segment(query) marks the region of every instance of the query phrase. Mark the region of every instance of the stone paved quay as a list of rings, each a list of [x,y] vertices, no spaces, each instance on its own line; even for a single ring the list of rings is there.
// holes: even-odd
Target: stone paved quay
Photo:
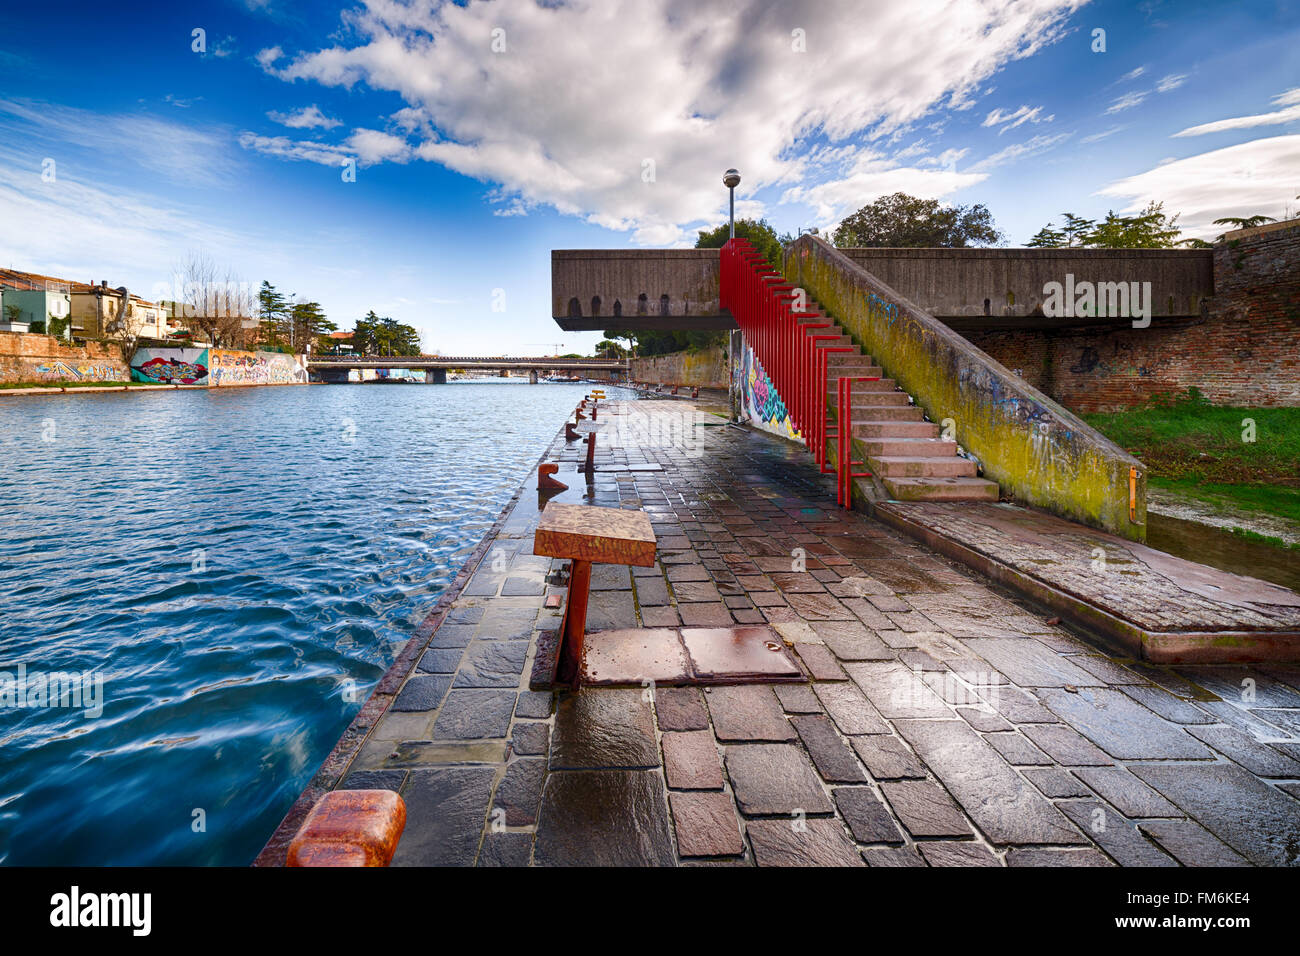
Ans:
[[[554,500],[644,509],[657,529],[659,558],[655,567],[595,566],[587,628],[770,625],[801,663],[806,682],[707,687],[585,687],[577,693],[528,690],[539,639],[559,626],[551,574],[563,563],[531,554],[539,512],[536,473],[430,623],[436,626],[394,666],[257,862],[275,866],[305,807],[332,787],[398,789],[407,803],[408,822],[393,865],[635,865],[1058,866],[1295,865],[1300,854],[1300,666],[1160,666],[1111,656],[993,583],[863,514],[835,509],[832,477],[819,475],[802,448],[765,434],[732,427],[681,428],[694,402],[646,400],[603,408],[594,485],[575,472],[583,446],[558,439],[548,456],[571,489]]]

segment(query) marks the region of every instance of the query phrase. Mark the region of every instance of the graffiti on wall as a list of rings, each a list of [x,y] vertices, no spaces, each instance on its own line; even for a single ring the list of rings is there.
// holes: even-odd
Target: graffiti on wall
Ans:
[[[142,348],[137,350],[132,360],[131,369],[133,378],[137,381],[167,384],[208,385],[208,374],[209,358],[208,349],[190,348]]]
[[[733,368],[733,374],[736,378],[736,388],[740,396],[741,418],[749,421],[762,429],[792,440],[802,440],[802,436],[790,420],[788,410],[773,384],[758,362],[751,348],[746,346],[739,350],[739,360]]]
[[[122,377],[122,370],[110,364],[99,362],[66,362],[59,359],[38,364],[34,368],[36,380],[51,381],[120,381]]]
[[[210,353],[210,384],[216,386],[297,384],[308,382],[307,371],[295,356],[273,352],[249,352],[212,349]]]

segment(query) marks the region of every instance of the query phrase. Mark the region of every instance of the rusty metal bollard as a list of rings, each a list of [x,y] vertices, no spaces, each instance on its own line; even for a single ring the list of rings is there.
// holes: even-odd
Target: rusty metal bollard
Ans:
[[[564,490],[569,487],[552,477],[558,470],[559,466],[555,463],[544,463],[539,465],[538,470],[539,481],[538,486],[538,490]]]
[[[569,442],[578,440],[580,436],[575,429],[575,423],[565,422],[565,438],[566,442]]]
[[[588,434],[586,441],[587,445],[586,464],[585,469],[588,476],[594,475],[594,460],[596,433],[592,432]]]
[[[400,796],[389,790],[336,790],[326,794],[308,814],[289,847],[286,864],[291,867],[312,866],[352,866],[385,867],[391,860],[406,823],[406,807]]]

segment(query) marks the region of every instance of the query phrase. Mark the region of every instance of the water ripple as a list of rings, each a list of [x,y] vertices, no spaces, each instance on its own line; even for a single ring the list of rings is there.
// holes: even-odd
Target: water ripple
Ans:
[[[0,449],[7,479],[0,521],[0,673],[92,672],[103,677],[103,713],[94,718],[75,708],[0,707],[0,862],[15,864],[245,864],[254,856],[390,663],[550,441],[586,386],[477,383],[432,387],[323,387],[0,399]]]

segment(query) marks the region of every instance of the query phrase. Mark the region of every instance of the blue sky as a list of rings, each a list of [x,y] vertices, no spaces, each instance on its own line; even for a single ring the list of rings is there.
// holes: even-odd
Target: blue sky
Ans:
[[[599,335],[559,332],[548,316],[550,249],[690,245],[696,230],[726,216],[722,169],[740,167],[739,212],[766,216],[781,231],[833,224],[877,196],[898,189],[955,203],[985,203],[1013,246],[1065,210],[1092,217],[1162,198],[1190,235],[1213,237],[1218,215],[1295,215],[1300,193],[1300,16],[1294,3],[1088,3],[1055,0],[934,2],[637,0],[633,2],[287,3],[282,0],[228,0],[174,9],[107,10],[104,4],[9,4],[0,15],[0,264],[87,281],[105,279],[145,294],[167,282],[189,251],[201,250],[236,277],[318,300],[342,328],[371,308],[420,328],[426,348],[447,353],[585,351]],[[356,160],[355,182],[344,182],[342,163]]]

